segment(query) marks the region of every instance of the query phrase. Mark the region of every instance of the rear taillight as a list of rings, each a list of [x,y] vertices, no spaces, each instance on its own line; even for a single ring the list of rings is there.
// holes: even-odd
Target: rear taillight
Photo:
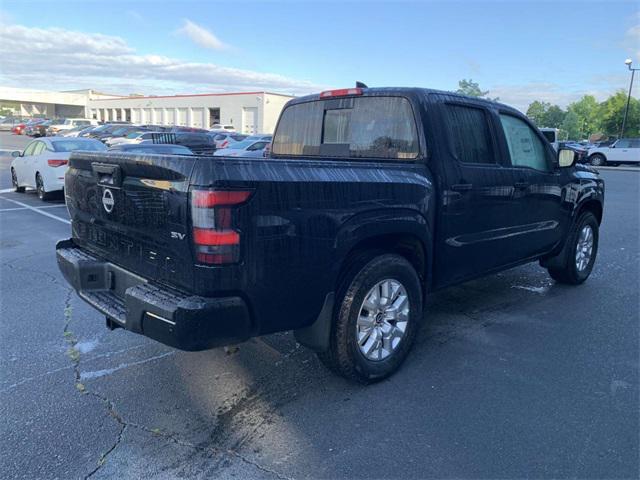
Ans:
[[[249,200],[252,192],[244,190],[192,190],[191,195],[191,205],[193,229],[193,239],[195,247],[196,261],[201,264],[218,265],[238,262],[240,257],[241,232],[235,228],[234,216],[235,208]]]
[[[48,161],[47,159],[47,164],[52,167],[58,167],[62,166],[67,165],[68,161],[69,160],[63,159],[49,159]]]

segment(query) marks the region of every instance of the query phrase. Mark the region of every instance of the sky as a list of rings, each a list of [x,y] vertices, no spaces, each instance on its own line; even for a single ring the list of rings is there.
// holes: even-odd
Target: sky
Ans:
[[[416,86],[455,91],[459,80],[471,78],[503,102],[525,111],[531,100],[542,100],[564,106],[588,93],[602,100],[619,89],[628,90],[630,74],[623,61],[630,57],[640,67],[640,1],[447,1],[385,1],[273,1],[251,2],[236,1],[90,0],[20,1],[0,0],[0,86],[55,90],[90,88],[109,93],[155,95],[262,90],[298,95],[354,85],[356,79],[372,86]],[[639,77],[632,93],[640,95]]]

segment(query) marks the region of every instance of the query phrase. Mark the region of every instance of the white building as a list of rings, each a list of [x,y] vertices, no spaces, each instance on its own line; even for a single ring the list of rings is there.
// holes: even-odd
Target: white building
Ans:
[[[101,98],[114,98],[114,96],[100,93],[90,89],[58,92],[0,86],[0,108],[11,111],[15,116],[26,117],[47,117],[51,118],[72,117],[86,117],[86,105],[89,100]]]
[[[7,87],[0,86],[0,107],[12,111],[14,115],[24,117],[46,117],[51,118],[80,117],[93,118],[103,121],[127,121],[137,124],[150,124],[188,126],[202,128],[210,128],[213,124],[233,125],[236,131],[243,133],[272,133],[284,105],[293,97],[280,94],[261,91],[253,92],[159,96],[142,96],[138,95],[124,96],[105,94],[90,89],[59,92]]]
[[[87,116],[102,121],[127,121],[137,124],[171,125],[210,128],[213,124],[233,125],[238,133],[273,133],[278,117],[285,104],[293,97],[269,92],[260,91],[253,92],[181,95],[167,96],[134,96],[114,98],[89,99],[87,103]]]

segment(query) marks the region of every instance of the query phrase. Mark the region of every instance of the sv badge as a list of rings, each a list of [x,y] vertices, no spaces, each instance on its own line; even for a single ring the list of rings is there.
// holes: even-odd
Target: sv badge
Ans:
[[[183,239],[187,236],[185,235],[187,234],[178,232],[172,231],[169,233],[171,234],[171,238],[174,239],[185,240]]]

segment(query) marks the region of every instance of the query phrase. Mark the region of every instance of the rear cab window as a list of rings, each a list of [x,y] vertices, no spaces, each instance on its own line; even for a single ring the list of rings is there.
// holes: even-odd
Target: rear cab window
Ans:
[[[405,97],[395,96],[365,96],[339,98],[306,102],[291,105],[284,110],[273,138],[272,153],[276,155],[289,156],[330,157],[328,158],[412,160],[419,156],[419,143],[416,122],[410,102]]]

